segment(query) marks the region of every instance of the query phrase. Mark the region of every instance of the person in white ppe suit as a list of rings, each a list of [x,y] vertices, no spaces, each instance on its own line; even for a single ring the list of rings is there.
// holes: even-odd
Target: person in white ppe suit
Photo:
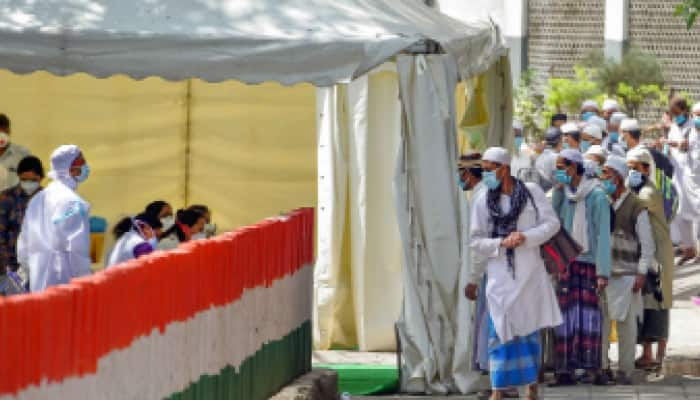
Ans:
[[[90,228],[89,219],[90,205],[76,193],[77,187],[88,178],[90,170],[80,149],[74,145],[62,145],[55,150],[51,157],[51,170],[48,176],[53,180],[45,189],[34,196],[28,205],[18,243],[18,261],[29,266],[30,282],[30,291],[37,292],[51,286],[67,283],[73,278],[89,274],[91,265],[90,250]]]

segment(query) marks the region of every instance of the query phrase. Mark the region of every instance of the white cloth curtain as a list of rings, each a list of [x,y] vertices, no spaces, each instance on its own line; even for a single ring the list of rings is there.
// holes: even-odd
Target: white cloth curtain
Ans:
[[[387,64],[348,84],[320,89],[318,93],[319,126],[318,157],[318,218],[317,259],[315,273],[315,345],[317,349],[327,349],[333,346],[354,347],[364,351],[392,351],[396,349],[394,323],[399,315],[402,291],[401,272],[401,240],[398,229],[392,192],[393,171],[400,135],[400,105],[398,99],[398,81],[395,64]]]
[[[466,278],[468,259],[463,253],[462,244],[464,217],[460,214],[466,211],[462,203],[464,199],[455,183],[457,153],[454,94],[459,77],[453,63],[444,55],[415,56],[398,56],[397,61],[400,80],[400,97],[402,104],[402,134],[395,180],[396,205],[400,230],[404,246],[404,296],[401,316],[398,324],[402,347],[402,391],[412,393],[429,393],[470,392],[478,379],[478,373],[471,372],[471,323],[471,307],[459,304],[466,302],[461,286]]]

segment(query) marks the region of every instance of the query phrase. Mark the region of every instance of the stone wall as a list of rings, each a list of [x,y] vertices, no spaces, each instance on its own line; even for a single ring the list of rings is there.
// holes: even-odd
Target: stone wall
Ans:
[[[573,72],[572,66],[593,49],[604,49],[604,22],[605,0],[528,0],[528,66],[536,72],[538,82],[543,83],[549,76],[560,77],[573,77]]]

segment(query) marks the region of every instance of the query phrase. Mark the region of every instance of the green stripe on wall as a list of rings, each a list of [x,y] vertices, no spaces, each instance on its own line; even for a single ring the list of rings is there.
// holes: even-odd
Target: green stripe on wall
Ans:
[[[169,400],[216,400],[221,399],[234,400],[265,400],[275,394],[293,380],[311,370],[312,338],[311,322],[307,321],[280,340],[266,343],[255,354],[244,361],[238,370],[231,366],[225,368],[217,375],[203,375],[186,389],[169,397]]]

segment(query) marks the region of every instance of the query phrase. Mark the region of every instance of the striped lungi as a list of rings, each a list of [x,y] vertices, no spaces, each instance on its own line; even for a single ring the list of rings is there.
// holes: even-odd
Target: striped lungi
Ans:
[[[572,373],[577,369],[595,370],[601,368],[601,345],[602,317],[597,290],[597,281],[596,268],[594,264],[581,262],[574,262],[569,265],[569,273],[560,275],[557,293],[563,320],[562,324],[554,329],[555,337],[555,370],[560,373]]]
[[[490,374],[492,389],[504,389],[537,383],[541,355],[540,332],[536,331],[524,337],[518,337],[506,343],[502,343],[497,335],[492,319],[489,316],[489,346]]]

